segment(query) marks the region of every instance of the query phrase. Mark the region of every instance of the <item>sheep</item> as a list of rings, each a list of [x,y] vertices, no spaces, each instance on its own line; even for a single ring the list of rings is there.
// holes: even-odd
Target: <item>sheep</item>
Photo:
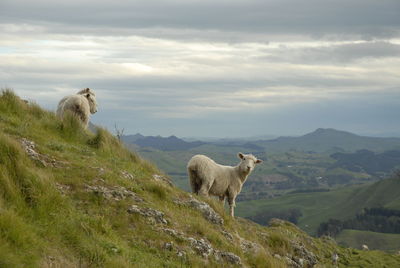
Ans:
[[[87,128],[89,121],[90,114],[93,114],[97,112],[97,104],[94,92],[88,88],[87,88],[80,91],[74,95],[67,96],[60,100],[56,113],[58,117],[62,119],[65,112],[70,111],[78,117],[81,121],[84,128]]]
[[[246,154],[238,153],[238,157],[242,160],[237,166],[226,166],[218,164],[215,161],[204,155],[194,155],[189,161],[187,167],[190,183],[193,193],[200,195],[207,196],[211,195],[219,197],[220,201],[224,204],[227,197],[230,208],[230,214],[233,218],[234,216],[235,199],[240,192],[244,183],[256,165],[263,161],[250,154]]]

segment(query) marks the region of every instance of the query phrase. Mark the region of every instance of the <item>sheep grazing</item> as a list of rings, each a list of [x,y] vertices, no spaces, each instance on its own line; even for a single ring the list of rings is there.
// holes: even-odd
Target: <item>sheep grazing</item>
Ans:
[[[93,114],[97,112],[97,104],[94,92],[88,88],[87,88],[78,92],[77,94],[64,97],[59,103],[56,113],[58,117],[62,119],[65,112],[70,111],[78,117],[81,121],[83,126],[87,128],[89,122],[90,114]]]
[[[218,164],[207,156],[203,155],[196,155],[191,158],[187,166],[190,182],[193,193],[206,196],[212,195],[214,196],[218,196],[220,200],[224,203],[227,197],[230,208],[230,214],[233,218],[234,216],[235,199],[240,192],[244,183],[256,165],[263,161],[250,154],[246,154],[238,153],[238,157],[242,160],[237,166],[226,166]]]

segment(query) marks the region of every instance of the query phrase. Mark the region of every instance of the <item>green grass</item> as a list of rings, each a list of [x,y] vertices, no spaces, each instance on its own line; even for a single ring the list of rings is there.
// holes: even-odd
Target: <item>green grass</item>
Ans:
[[[153,179],[153,174],[163,174],[158,168],[127,149],[105,129],[101,129],[95,134],[83,129],[75,117],[71,116],[60,122],[53,113],[41,109],[38,105],[25,103],[10,90],[5,90],[0,95],[0,267],[206,267],[222,267],[212,257],[207,261],[193,251],[187,241],[172,236],[158,229],[162,226],[150,224],[143,216],[127,214],[127,209],[133,204],[162,211],[168,221],[167,228],[172,228],[196,239],[207,239],[216,249],[236,253],[247,267],[285,267],[285,261],[272,257],[276,254],[294,254],[292,242],[297,241],[316,254],[321,265],[329,264],[330,252],[337,251],[346,254],[347,250],[334,244],[324,245],[320,239],[314,239],[290,224],[267,228],[239,218],[231,220],[218,201],[199,197],[199,199],[208,202],[225,220],[224,226],[217,226],[207,221],[199,211],[175,203],[174,200],[190,198],[188,193]],[[120,201],[110,200],[87,190],[87,185],[99,185],[110,188],[122,186],[144,199],[142,204],[128,198]],[[31,159],[21,145],[22,137],[35,142],[35,150],[45,158],[45,162]],[[260,252],[244,252],[241,248],[237,236],[261,245]],[[171,242],[188,254],[185,258],[178,257],[175,251],[164,250],[164,242]],[[400,264],[400,259],[379,252],[380,263]],[[234,243],[225,237],[221,230],[229,232],[234,236]],[[122,171],[132,174],[133,178],[124,178]],[[346,259],[349,263],[355,259],[350,256]]]
[[[374,250],[378,249],[383,250],[390,252],[397,253],[400,249],[400,234],[379,233],[367,231],[351,230],[345,229],[336,237],[336,241],[340,244],[349,247],[361,249],[362,245],[367,245],[370,250]]]

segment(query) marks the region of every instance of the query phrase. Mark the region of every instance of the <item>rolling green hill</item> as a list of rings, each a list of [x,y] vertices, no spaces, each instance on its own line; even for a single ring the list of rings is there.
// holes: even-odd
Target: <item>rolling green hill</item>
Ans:
[[[219,202],[206,198],[195,198],[173,186],[156,167],[130,151],[107,131],[101,128],[94,134],[84,130],[74,116],[69,115],[61,122],[53,113],[43,110],[35,104],[26,103],[8,90],[0,93],[0,267],[249,267],[299,267],[303,265],[318,267],[331,267],[330,260],[333,252],[339,253],[339,267],[400,267],[400,257],[377,251],[367,252],[340,247],[328,238],[314,239],[290,223],[277,220],[272,221],[269,227],[264,227],[241,218],[230,219]]]
[[[381,206],[394,209],[400,209],[400,179],[396,177],[389,179],[385,179],[372,184],[349,186],[327,192],[314,192],[290,194],[274,199],[257,200],[241,202],[237,204],[237,214],[246,217],[254,217],[258,215],[262,215],[267,212],[288,210],[293,208],[301,211],[302,215],[298,220],[298,225],[309,233],[315,235],[319,224],[331,218],[338,219],[347,219],[354,216],[364,208],[369,207],[377,207]]]

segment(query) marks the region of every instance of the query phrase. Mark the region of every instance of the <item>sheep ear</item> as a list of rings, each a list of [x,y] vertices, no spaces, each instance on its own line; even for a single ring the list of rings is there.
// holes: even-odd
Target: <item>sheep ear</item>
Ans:
[[[258,164],[263,162],[263,160],[259,159],[257,159],[255,163]]]
[[[241,159],[245,158],[244,157],[243,153],[239,152],[238,155],[239,158]]]
[[[87,88],[86,87],[85,92],[89,92],[90,90],[91,89]]]

